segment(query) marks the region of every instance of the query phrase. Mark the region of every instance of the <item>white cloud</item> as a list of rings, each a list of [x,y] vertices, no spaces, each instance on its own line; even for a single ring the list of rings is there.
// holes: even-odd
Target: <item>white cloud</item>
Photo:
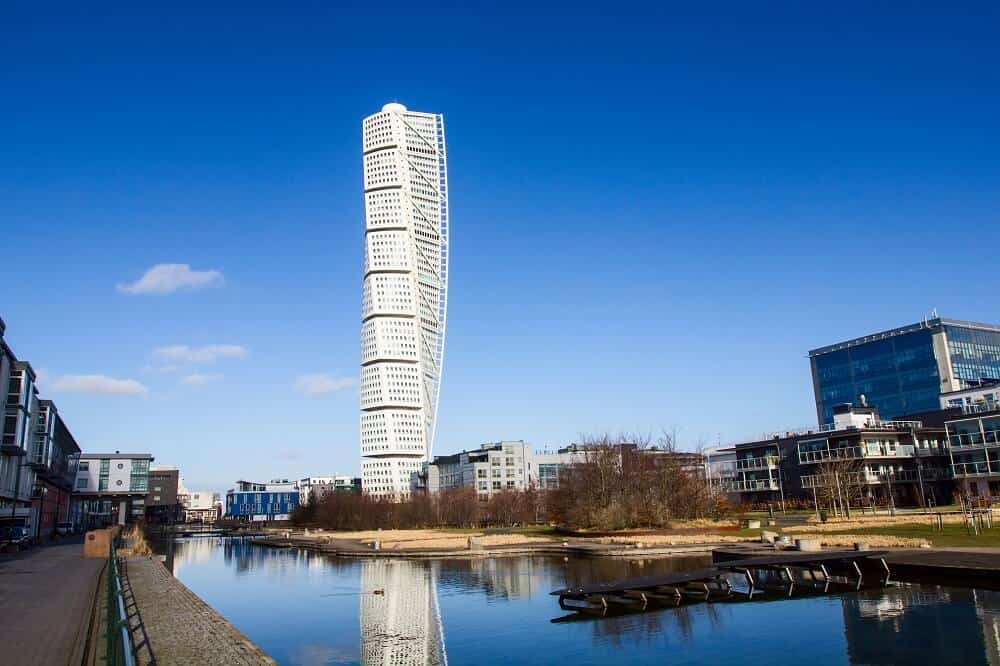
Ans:
[[[141,294],[168,294],[181,289],[197,289],[222,286],[224,279],[222,272],[217,270],[192,270],[189,264],[158,264],[149,269],[135,282],[116,285],[120,292],[136,295]]]
[[[180,380],[182,384],[195,386],[208,384],[222,379],[223,375],[219,374],[211,374],[193,373],[185,376]]]
[[[355,379],[351,377],[335,377],[331,375],[323,373],[302,375],[296,378],[295,385],[298,390],[305,395],[310,397],[314,397],[331,393],[345,389],[355,385]]]
[[[248,354],[248,350],[240,345],[223,344],[195,347],[184,345],[174,345],[158,348],[153,351],[153,355],[162,360],[177,363],[186,363],[190,364],[201,363],[210,363],[223,358],[236,359],[245,358]]]
[[[55,379],[52,383],[53,390],[58,391],[108,395],[143,395],[148,393],[148,389],[136,380],[128,379],[118,379],[102,375],[63,375]]]

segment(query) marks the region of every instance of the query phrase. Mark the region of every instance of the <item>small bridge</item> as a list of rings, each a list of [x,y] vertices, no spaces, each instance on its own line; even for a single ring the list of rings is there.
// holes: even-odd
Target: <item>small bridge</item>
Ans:
[[[558,596],[561,609],[578,613],[604,615],[610,612],[640,612],[657,608],[675,607],[685,603],[781,596],[826,594],[832,589],[859,589],[867,582],[883,586],[889,582],[889,568],[885,561],[886,551],[838,551],[823,553],[800,553],[740,559],[718,563],[709,568],[658,576],[651,576],[554,590],[551,595]]]

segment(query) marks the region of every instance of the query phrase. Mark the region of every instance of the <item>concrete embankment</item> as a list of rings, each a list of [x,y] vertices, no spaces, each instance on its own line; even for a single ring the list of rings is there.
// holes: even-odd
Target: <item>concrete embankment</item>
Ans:
[[[318,552],[337,557],[409,558],[414,559],[503,557],[507,556],[546,555],[585,557],[618,557],[641,558],[707,554],[720,545],[719,543],[642,546],[623,544],[607,544],[579,541],[559,541],[464,548],[426,549],[417,548],[377,549],[360,544],[356,541],[338,540],[323,541],[317,538],[289,536],[272,536],[251,541],[255,546],[277,548],[298,548]]]
[[[276,663],[232,625],[172,575],[159,561],[145,557],[131,557],[126,559],[123,570],[126,581],[126,597],[134,596],[136,612],[133,617],[133,642],[137,647],[137,664],[156,663],[162,665],[236,664],[243,665],[259,665]]]

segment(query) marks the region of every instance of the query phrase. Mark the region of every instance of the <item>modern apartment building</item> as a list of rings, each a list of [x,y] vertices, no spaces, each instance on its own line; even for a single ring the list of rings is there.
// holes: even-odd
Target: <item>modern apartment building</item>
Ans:
[[[1000,326],[936,318],[815,349],[809,352],[818,420],[822,424],[833,423],[833,407],[843,403],[864,404],[876,407],[884,419],[939,409],[941,394],[975,387],[1000,380]]]
[[[503,441],[483,444],[479,448],[450,455],[436,457],[433,462],[425,464],[421,472],[414,474],[412,479],[413,489],[433,493],[462,487],[475,489],[480,500],[487,501],[493,494],[506,490],[523,490],[534,482],[533,454],[530,446],[523,441]]]
[[[211,523],[216,521],[219,517],[218,513],[219,495],[217,492],[189,492],[189,498],[188,505],[185,511],[185,521],[191,523]]]
[[[35,535],[41,540],[55,537],[57,523],[69,520],[71,497],[80,451],[80,447],[58,413],[54,402],[40,399],[38,416],[35,420],[34,444],[29,463],[35,474],[35,483],[32,493],[32,508],[37,520]]]
[[[288,520],[291,514],[299,504],[299,493],[296,484],[286,479],[274,479],[266,483],[241,480],[237,481],[234,488],[226,492],[225,516],[231,519],[252,522],[262,522],[278,520]]]
[[[945,423],[953,473],[955,481],[964,494],[995,497],[1000,495],[1000,402],[992,401],[961,406],[961,414]]]
[[[570,467],[587,461],[591,447],[584,444],[571,444],[554,451],[533,451],[530,444],[517,440],[481,444],[479,448],[444,456],[438,456],[432,461],[424,464],[423,469],[411,477],[411,491],[433,493],[462,487],[475,489],[480,500],[487,501],[498,492],[523,490],[532,487],[543,491],[558,487],[560,478]],[[680,452],[648,447],[643,453],[661,460],[668,457],[690,471],[700,475],[704,468],[703,457],[699,454]],[[621,443],[614,445],[627,449],[637,449],[636,443]]]
[[[301,480],[297,483],[300,496],[300,505],[306,505],[313,501],[320,500],[328,494],[336,492],[361,492],[361,478],[340,475],[326,477],[308,477]]]
[[[147,522],[156,523],[172,524],[183,521],[184,506],[179,495],[179,490],[181,483],[179,470],[171,467],[152,467],[149,472],[149,488],[145,502]]]
[[[36,475],[31,456],[35,442],[35,423],[40,409],[34,371],[28,362],[19,361],[4,339],[5,325],[0,319],[0,407],[3,415],[2,430],[0,434],[0,524],[18,525],[37,530],[35,515],[31,507]]]
[[[444,354],[448,274],[448,204],[446,154],[442,115],[411,111],[401,104],[391,103],[362,122],[366,224],[361,339],[360,421],[363,492],[403,499],[409,494],[411,473],[419,472],[432,453]]]
[[[145,504],[149,489],[150,464],[154,459],[152,455],[143,453],[122,453],[117,451],[113,453],[84,453],[80,455],[74,484],[73,507],[75,522],[86,527],[98,527],[116,524],[123,525],[144,517],[146,512]]]
[[[846,490],[837,484],[849,484],[857,502],[906,506],[946,504],[951,502],[956,480],[965,473],[981,477],[973,459],[985,451],[970,452],[981,441],[960,433],[972,432],[979,425],[957,428],[953,419],[961,413],[956,409],[923,413],[924,420],[885,421],[874,408],[843,405],[835,408],[833,423],[802,431],[777,433],[770,437],[706,451],[706,475],[712,485],[739,503],[777,506],[788,500],[801,500],[810,504],[836,486],[839,493]],[[949,447],[949,431],[952,440],[961,439],[969,444],[969,452],[957,456],[954,444]],[[965,494],[984,494],[973,489]]]

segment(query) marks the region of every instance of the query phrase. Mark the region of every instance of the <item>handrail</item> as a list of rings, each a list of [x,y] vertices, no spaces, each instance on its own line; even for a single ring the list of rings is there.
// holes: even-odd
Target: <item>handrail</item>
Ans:
[[[108,595],[106,619],[107,624],[106,643],[106,662],[111,666],[135,666],[131,636],[131,627],[125,607],[116,548],[120,541],[120,537],[116,536],[111,539],[109,551],[108,570]]]

